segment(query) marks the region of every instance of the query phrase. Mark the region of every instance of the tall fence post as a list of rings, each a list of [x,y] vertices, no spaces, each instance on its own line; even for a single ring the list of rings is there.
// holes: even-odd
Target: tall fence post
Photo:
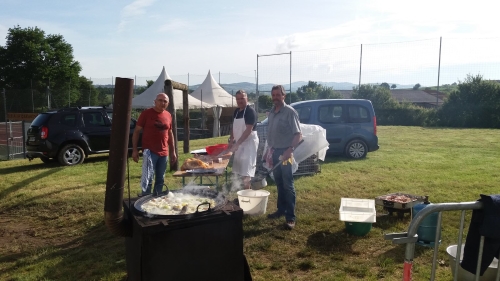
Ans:
[[[259,85],[258,81],[259,69],[259,56],[257,53],[257,61],[256,78],[256,96],[257,100],[256,104],[255,109],[258,115],[259,110],[258,112],[259,93]]]
[[[289,102],[291,105],[292,101],[292,95],[291,97],[292,89],[292,51],[290,51],[290,87],[289,92],[290,100]]]
[[[6,91],[4,87],[2,91],[4,103],[5,127],[5,135],[7,139],[6,140],[6,148],[7,160],[9,160],[10,153],[9,148],[9,133],[7,123],[7,115],[6,98]]]
[[[442,38],[443,37],[440,37],[439,54],[438,72],[437,88],[436,99],[436,107],[438,107],[439,88],[440,80],[440,70],[441,56]]]
[[[361,43],[360,52],[360,61],[359,76],[358,89],[359,91],[361,83],[361,79],[362,63],[362,53],[363,47],[362,49],[362,45]]]

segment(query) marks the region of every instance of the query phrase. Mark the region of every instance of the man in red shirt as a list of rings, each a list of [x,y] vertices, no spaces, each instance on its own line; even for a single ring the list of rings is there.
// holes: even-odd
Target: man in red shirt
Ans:
[[[133,146],[132,159],[137,163],[139,159],[139,155],[137,147],[140,133],[142,130],[142,142],[143,158],[141,182],[141,186],[142,190],[141,195],[143,196],[151,193],[153,178],[155,174],[154,194],[161,193],[164,183],[164,175],[166,170],[169,150],[169,146],[174,146],[172,158],[174,162],[178,157],[175,153],[174,140],[172,129],[172,118],[170,113],[166,111],[169,101],[168,96],[164,93],[159,93],[154,101],[155,106],[142,112],[136,124],[132,140]]]

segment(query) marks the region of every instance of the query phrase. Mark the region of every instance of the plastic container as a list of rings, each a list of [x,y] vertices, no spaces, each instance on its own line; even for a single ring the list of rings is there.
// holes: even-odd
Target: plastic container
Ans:
[[[496,276],[496,271],[498,267],[498,259],[494,258],[493,262],[489,266],[484,273],[479,279],[481,281],[494,281]],[[449,245],[446,250],[448,255],[450,266],[454,277],[457,245]],[[475,277],[473,273],[471,273],[464,269],[460,266],[458,270],[458,276],[457,281],[474,281]],[[463,243],[461,253],[460,262],[462,261],[463,255],[464,244]]]
[[[266,213],[268,198],[270,194],[267,190],[241,190],[237,192],[239,204],[240,208],[243,210],[244,214],[251,215],[261,215]]]
[[[341,221],[353,222],[357,222],[372,223],[376,222],[376,218],[375,199],[367,199],[345,198],[341,198],[341,205],[339,210],[340,216]]]
[[[432,246],[435,242],[435,238],[437,227],[438,213],[437,212],[429,214],[425,219],[424,218],[421,222],[417,230],[418,239],[417,244],[428,246]],[[412,211],[412,219],[423,209],[432,204],[427,201],[413,206]]]
[[[228,148],[228,144],[215,144],[217,145],[208,146],[205,148],[208,155],[217,155],[224,151],[224,150]]]
[[[365,236],[370,231],[372,227],[372,223],[354,222],[345,222],[346,231],[350,234],[358,236]]]

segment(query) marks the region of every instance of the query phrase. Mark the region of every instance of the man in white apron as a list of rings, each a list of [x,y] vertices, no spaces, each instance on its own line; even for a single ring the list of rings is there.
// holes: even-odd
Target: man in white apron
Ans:
[[[234,155],[232,170],[233,173],[241,177],[245,189],[249,189],[251,177],[254,177],[256,168],[257,152],[259,141],[255,126],[258,119],[256,111],[248,105],[247,93],[243,90],[240,90],[235,94],[238,107],[233,114],[233,125],[228,148]]]

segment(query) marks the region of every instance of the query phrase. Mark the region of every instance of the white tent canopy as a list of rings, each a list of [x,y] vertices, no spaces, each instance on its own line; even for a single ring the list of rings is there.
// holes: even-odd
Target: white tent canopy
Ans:
[[[223,89],[215,80],[209,71],[207,76],[203,83],[190,95],[195,98],[202,101],[213,105],[217,105],[225,107],[229,107],[236,106],[236,101],[233,96]]]
[[[157,95],[164,92],[164,84],[166,80],[172,80],[168,74],[165,70],[164,66],[160,75],[154,83],[147,89],[142,93],[132,99],[132,108],[145,109],[149,108],[154,106],[154,101]],[[174,105],[174,109],[183,109],[183,95],[181,90],[174,89],[173,92]],[[202,106],[205,108],[213,107],[213,105],[203,102],[189,95],[188,97],[189,108],[199,108]]]

